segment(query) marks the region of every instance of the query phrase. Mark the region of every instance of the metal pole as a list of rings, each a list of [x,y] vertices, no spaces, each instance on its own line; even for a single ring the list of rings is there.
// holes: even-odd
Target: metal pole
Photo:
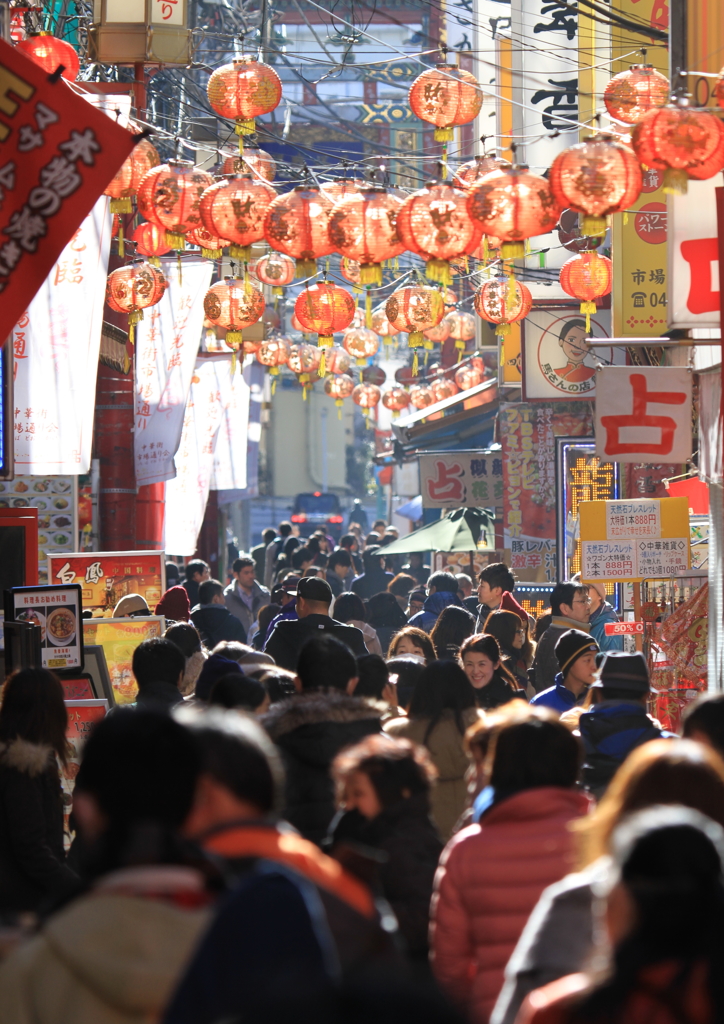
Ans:
[[[687,82],[685,76],[688,69],[688,61],[687,52],[688,48],[687,31],[687,0],[669,0],[670,14],[669,41],[669,63],[671,90],[674,96],[680,92],[685,95]]]
[[[322,489],[323,493],[328,493],[328,456],[327,433],[327,423],[328,411],[324,406],[321,411],[321,430],[322,462]]]

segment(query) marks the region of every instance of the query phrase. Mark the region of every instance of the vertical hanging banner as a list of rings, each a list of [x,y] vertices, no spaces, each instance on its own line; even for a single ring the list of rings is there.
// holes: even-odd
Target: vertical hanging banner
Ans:
[[[261,411],[264,393],[266,369],[254,360],[246,362],[243,372],[244,380],[249,390],[249,404],[246,437],[246,484],[244,488],[227,489],[225,485],[228,481],[217,472],[215,463],[215,472],[211,488],[217,491],[217,502],[221,505],[258,496],[258,476],[259,448],[261,437]],[[218,460],[224,441],[222,428],[217,439],[216,458]],[[233,439],[233,445],[239,444],[238,439]]]
[[[133,148],[135,137],[73,91],[63,79],[50,76],[21,52],[0,39],[0,295],[0,339],[7,337],[52,269],[61,252],[93,208],[95,202]]]
[[[101,196],[90,214],[76,231],[28,308],[19,319],[13,331],[14,373],[14,432],[15,464],[18,472],[35,475],[80,474],[88,472],[90,465],[96,382],[111,231],[109,200]],[[3,295],[0,307],[7,301]]]
[[[250,424],[251,374],[252,364],[245,366],[243,372],[230,375],[228,357],[212,360],[215,366],[222,406],[222,413],[214,453],[213,471],[210,488],[221,492],[246,490],[248,484],[247,461]]]
[[[163,261],[167,279],[167,291],[159,303],[145,312],[144,318],[136,328],[136,371],[135,387],[136,405],[134,445],[135,471],[137,486],[162,482],[175,477],[174,458],[180,443],[185,411],[203,325],[203,297],[210,284],[212,265],[209,261],[185,263],[180,281],[173,261]]]

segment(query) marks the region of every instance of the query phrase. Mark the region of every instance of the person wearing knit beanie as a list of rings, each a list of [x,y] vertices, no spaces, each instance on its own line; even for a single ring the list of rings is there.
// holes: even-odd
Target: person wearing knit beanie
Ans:
[[[539,693],[531,700],[531,704],[547,707],[561,714],[582,703],[590,686],[594,681],[597,669],[596,655],[600,653],[598,644],[588,633],[575,629],[570,629],[561,634],[555,646],[555,653],[560,669],[553,686]]]
[[[187,590],[180,585],[171,587],[164,593],[155,608],[155,614],[160,615],[164,615],[168,620],[188,622],[190,614],[190,605]]]

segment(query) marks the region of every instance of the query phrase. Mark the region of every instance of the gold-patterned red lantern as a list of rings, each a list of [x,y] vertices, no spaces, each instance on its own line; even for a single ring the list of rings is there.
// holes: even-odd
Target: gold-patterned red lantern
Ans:
[[[106,301],[112,310],[127,314],[129,329],[129,340],[133,345],[135,325],[143,319],[143,310],[157,304],[164,295],[167,283],[162,271],[145,261],[135,261],[111,272],[107,278]]]
[[[423,344],[426,349],[432,350],[434,343],[443,344],[450,336],[450,325],[445,316],[439,324],[423,332],[425,340]]]
[[[460,350],[464,350],[466,342],[475,338],[476,328],[475,318],[471,313],[456,311],[447,313],[445,318],[449,325],[450,329],[450,335],[455,341],[455,347]]]
[[[243,155],[228,157],[224,160],[221,173],[227,175],[249,174],[253,177],[271,183],[276,177],[276,163],[271,155],[262,149],[250,146],[244,148]]]
[[[403,201],[383,186],[366,184],[343,196],[335,203],[329,218],[329,239],[335,250],[343,256],[360,263],[360,283],[382,285],[382,272],[381,263],[402,253],[405,247],[398,234],[396,220]]]
[[[186,235],[186,243],[198,246],[201,250],[201,254],[204,258],[213,259],[220,259],[223,255],[223,249],[230,246],[230,240],[215,236],[202,224]]]
[[[320,365],[322,350],[310,344],[303,343],[298,345],[293,345],[287,362],[289,369],[296,374],[303,387],[303,398],[306,400],[312,374],[318,371]]]
[[[203,192],[213,184],[213,177],[187,161],[170,161],[153,168],[147,172],[140,184],[137,195],[137,206],[141,216],[165,230],[167,244],[173,249],[183,249],[187,233],[201,225],[199,203]]]
[[[282,252],[296,260],[296,276],[302,279],[316,274],[316,260],[333,252],[334,247],[329,238],[328,223],[333,206],[332,202],[318,187],[303,185],[277,197],[269,206],[264,223],[264,236],[273,249]]]
[[[488,378],[487,370],[481,357],[473,357],[464,365],[459,368],[455,374],[455,382],[461,391],[468,390],[480,384]]]
[[[76,81],[80,68],[79,55],[71,44],[63,40],[57,38],[46,32],[40,32],[16,43],[17,48],[50,75],[54,73],[60,65],[63,65],[62,77],[69,81]]]
[[[525,240],[534,236],[548,233],[556,226],[561,208],[551,190],[547,180],[530,172],[525,166],[520,165],[492,172],[470,191],[467,202],[469,216],[479,223],[486,234],[498,237],[502,240],[502,254],[504,259],[517,258],[525,256]]]
[[[264,221],[270,206],[277,194],[271,185],[250,175],[240,175],[227,177],[208,187],[200,198],[199,211],[204,225],[212,235],[229,239],[231,257],[249,262],[251,251],[251,245],[264,238]]]
[[[327,374],[337,375],[349,373],[352,363],[352,357],[347,353],[343,347],[335,345],[326,350],[326,370]]]
[[[355,359],[358,366],[362,366],[379,351],[379,335],[372,329],[360,327],[346,331],[343,338],[343,346],[346,352]]]
[[[586,315],[586,330],[590,332],[590,315],[596,312],[596,299],[610,293],[612,286],[612,264],[610,259],[598,254],[595,250],[579,253],[564,263],[560,271],[560,284],[565,292],[575,298],[581,300],[580,311]]]
[[[488,174],[495,170],[510,168],[511,164],[507,161],[494,156],[480,156],[459,166],[453,177],[453,182],[457,187],[467,191],[476,185]]]
[[[354,379],[344,373],[337,376],[331,376],[326,379],[324,385],[325,393],[334,400],[339,411],[338,418],[342,418],[341,410],[343,405],[343,400],[349,397],[353,394],[355,387]]]
[[[632,65],[630,68],[612,77],[605,88],[603,96],[604,103],[609,114],[618,121],[628,125],[633,125],[639,122],[649,111],[666,105],[669,98],[669,80],[651,65]]]
[[[462,190],[445,183],[430,183],[424,188],[408,196],[402,204],[397,217],[397,232],[406,249],[423,257],[426,261],[426,276],[430,279],[446,285],[453,283],[449,261],[465,253],[470,246],[478,246],[482,236],[482,229],[479,224],[471,219],[466,208],[467,194]]]
[[[279,374],[281,366],[286,365],[291,352],[292,344],[288,338],[277,335],[264,340],[256,353],[256,360],[262,365],[268,367],[271,375],[275,376]]]
[[[428,385],[422,384],[411,386],[409,394],[410,396],[410,401],[414,408],[421,410],[433,404],[435,400],[431,389]]]
[[[364,413],[365,421],[368,425],[370,412],[378,405],[381,399],[381,389],[376,385],[369,383],[360,383],[354,389],[352,393],[352,399],[356,405],[360,407]]]
[[[342,331],[350,325],[354,316],[355,308],[354,300],[350,293],[331,282],[323,281],[305,288],[298,296],[295,303],[295,315],[305,332],[315,332],[318,336],[318,346],[323,349],[332,346],[334,333]],[[325,359],[322,351],[318,375],[323,376],[325,372]]]
[[[393,336],[397,333],[388,320],[383,307],[373,312],[371,319],[371,329],[382,337],[383,344],[391,344],[393,340]]]
[[[688,178],[701,180],[710,178],[724,167],[724,128],[716,115],[688,108],[686,99],[677,99],[676,104],[650,111],[634,128],[632,134],[632,144],[637,156],[642,163],[664,171],[664,192],[686,193]]]
[[[409,407],[411,403],[410,395],[405,388],[395,385],[390,388],[382,394],[382,405],[391,411],[394,417],[399,416],[400,412]]]
[[[443,296],[438,290],[420,286],[408,286],[394,292],[385,304],[385,313],[390,324],[395,333],[402,332],[409,333],[408,345],[414,350],[413,373],[417,373],[417,350],[424,342],[423,332],[439,324],[443,317],[445,310]]]
[[[278,106],[282,96],[282,84],[278,74],[273,68],[249,56],[240,58],[214,71],[210,77],[207,86],[207,93],[210,105],[219,116],[236,122],[235,132],[239,135],[240,152],[243,152],[243,136],[255,132],[255,118],[272,111]]]
[[[273,252],[260,257],[253,265],[253,271],[260,282],[273,288],[273,294],[278,295],[283,294],[283,288],[289,285],[294,281],[296,268],[293,260],[289,257],[277,252]]]
[[[486,281],[476,293],[474,299],[475,310],[482,319],[497,325],[496,334],[503,336],[509,333],[511,323],[524,319],[530,312],[532,305],[532,297],[528,287],[511,276],[510,278],[494,278]]]
[[[126,159],[111,181],[104,190],[104,194],[110,197],[110,208],[113,213],[131,213],[133,209],[132,198],[136,195],[142,179],[150,169],[160,164],[160,158],[158,152],[148,139],[142,138],[137,143],[131,153]]]
[[[244,347],[242,330],[257,322],[264,312],[265,302],[261,291],[253,287],[249,281],[241,278],[227,278],[211,286],[205,295],[203,304],[205,315],[211,323],[226,330],[225,344],[233,351],[232,366],[232,373],[236,366],[236,352]],[[255,346],[248,351],[257,350]]]
[[[455,381],[442,377],[431,382],[430,387],[435,403],[454,396],[460,391]]]
[[[166,243],[165,231],[157,225],[149,222],[143,222],[134,230],[131,240],[136,243],[136,254],[140,256],[149,257],[151,262],[156,266],[160,265],[159,257],[171,251],[170,246]]]
[[[473,121],[482,107],[483,93],[477,80],[471,73],[456,67],[438,63],[437,68],[425,70],[412,84],[409,91],[409,104],[414,114],[422,120],[435,126],[434,137],[436,141],[451,141],[454,136],[453,127]]]
[[[643,183],[641,167],[636,156],[629,147],[615,140],[609,135],[599,134],[560,152],[551,165],[549,179],[551,188],[560,206],[584,213],[581,232],[592,237],[606,234],[606,216],[628,209],[639,196]]]

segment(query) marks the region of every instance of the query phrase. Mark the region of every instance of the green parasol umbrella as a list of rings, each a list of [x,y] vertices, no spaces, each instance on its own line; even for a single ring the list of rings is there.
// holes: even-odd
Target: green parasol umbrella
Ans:
[[[494,518],[488,510],[480,508],[459,508],[449,513],[441,519],[425,526],[385,546],[381,550],[386,555],[431,551],[450,552],[469,552],[478,549],[478,541],[482,538],[486,543],[484,550],[493,550]]]

